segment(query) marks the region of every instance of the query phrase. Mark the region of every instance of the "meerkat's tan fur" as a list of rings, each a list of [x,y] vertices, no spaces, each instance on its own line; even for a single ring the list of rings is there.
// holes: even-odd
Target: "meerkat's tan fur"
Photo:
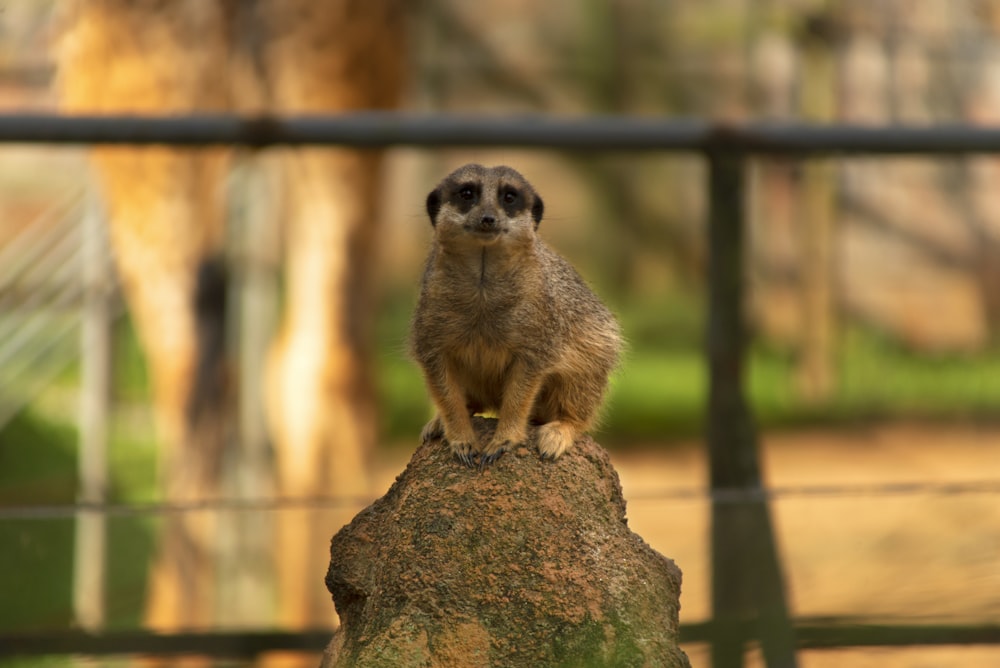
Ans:
[[[458,169],[443,180],[427,197],[427,209],[435,232],[412,325],[411,349],[422,370],[438,414],[424,429],[423,440],[444,437],[459,460],[468,465],[488,466],[506,451],[527,440],[529,424],[538,424],[537,447],[543,458],[557,459],[594,423],[621,348],[618,323],[570,264],[547,246],[536,233],[543,214],[543,201],[519,172],[504,166],[489,168],[474,163]],[[483,411],[496,412],[498,423],[491,441],[478,445],[470,416]]]

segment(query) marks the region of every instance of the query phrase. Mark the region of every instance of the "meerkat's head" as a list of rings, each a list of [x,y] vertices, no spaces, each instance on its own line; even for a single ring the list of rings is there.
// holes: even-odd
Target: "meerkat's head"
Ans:
[[[520,239],[532,239],[543,215],[544,207],[542,200],[523,176],[515,170],[505,166],[487,167],[477,164],[468,164],[452,172],[428,195],[426,203],[427,211],[438,238],[443,243],[489,245],[505,237]]]

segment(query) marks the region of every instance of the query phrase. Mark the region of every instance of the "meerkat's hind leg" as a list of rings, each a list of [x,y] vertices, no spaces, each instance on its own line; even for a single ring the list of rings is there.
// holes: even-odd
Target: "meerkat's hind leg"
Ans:
[[[444,435],[444,429],[443,424],[439,415],[435,415],[434,418],[423,427],[420,438],[422,444],[441,439]]]
[[[555,420],[544,424],[538,427],[537,436],[537,446],[542,459],[551,461],[556,459],[566,452],[573,444],[581,432],[581,428],[569,421]]]

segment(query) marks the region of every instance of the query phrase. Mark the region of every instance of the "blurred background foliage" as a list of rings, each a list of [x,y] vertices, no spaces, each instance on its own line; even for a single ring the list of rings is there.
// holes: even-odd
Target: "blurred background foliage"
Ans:
[[[407,110],[487,114],[624,114],[674,118],[873,123],[998,123],[1000,110],[1000,0],[549,0],[422,0],[414,8]],[[944,160],[864,158],[828,162],[817,177],[806,163],[758,159],[751,172],[750,313],[755,332],[748,388],[760,422],[768,429],[817,425],[833,427],[885,420],[994,423],[1000,415],[1000,206],[995,194],[1000,165],[995,157]],[[564,154],[495,149],[423,151],[391,150],[383,197],[385,230],[379,274],[378,380],[385,447],[412,448],[430,409],[418,370],[405,354],[406,332],[430,229],[423,210],[424,196],[446,172],[467,160],[512,164],[537,186],[547,205],[541,233],[572,261],[619,315],[630,346],[613,386],[599,438],[614,449],[687,443],[701,433],[707,385],[703,358],[705,169],[697,157],[684,155]],[[25,407],[0,426],[0,505],[74,502],[78,360],[70,355],[41,387],[0,383],[0,395]],[[126,314],[117,327],[111,456],[113,464],[113,503],[154,499],[154,441],[144,363]],[[0,110],[53,111],[51,48],[62,3],[55,0],[0,0]],[[83,151],[9,145],[0,149],[0,247],[45,214],[66,192],[88,188]],[[135,623],[141,606],[141,567],[153,533],[148,520],[121,517],[112,523],[111,587],[118,592],[112,623]],[[67,581],[14,579],[16,601],[37,601],[17,611],[0,605],[0,628],[68,625]],[[14,551],[18,558],[53,561],[52,573],[68,574],[72,520],[50,522],[29,537],[0,521],[0,543],[30,539],[35,547]],[[0,326],[24,315],[17,285],[0,285]],[[830,220],[827,238],[809,236],[817,219]],[[234,216],[254,202],[235,190]],[[240,153],[241,166],[270,157]],[[18,573],[23,565],[0,562],[0,572]],[[819,182],[819,198],[808,195],[809,184]]]

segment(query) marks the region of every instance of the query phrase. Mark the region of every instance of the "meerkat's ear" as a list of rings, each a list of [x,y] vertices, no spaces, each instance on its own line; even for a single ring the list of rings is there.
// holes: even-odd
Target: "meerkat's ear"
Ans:
[[[428,196],[426,202],[426,209],[431,221],[432,226],[436,225],[436,218],[441,206],[441,194],[439,189],[434,189]]]
[[[532,216],[535,222],[536,230],[542,219],[543,218],[544,206],[542,199],[536,194],[534,200],[531,211],[532,211]]]

